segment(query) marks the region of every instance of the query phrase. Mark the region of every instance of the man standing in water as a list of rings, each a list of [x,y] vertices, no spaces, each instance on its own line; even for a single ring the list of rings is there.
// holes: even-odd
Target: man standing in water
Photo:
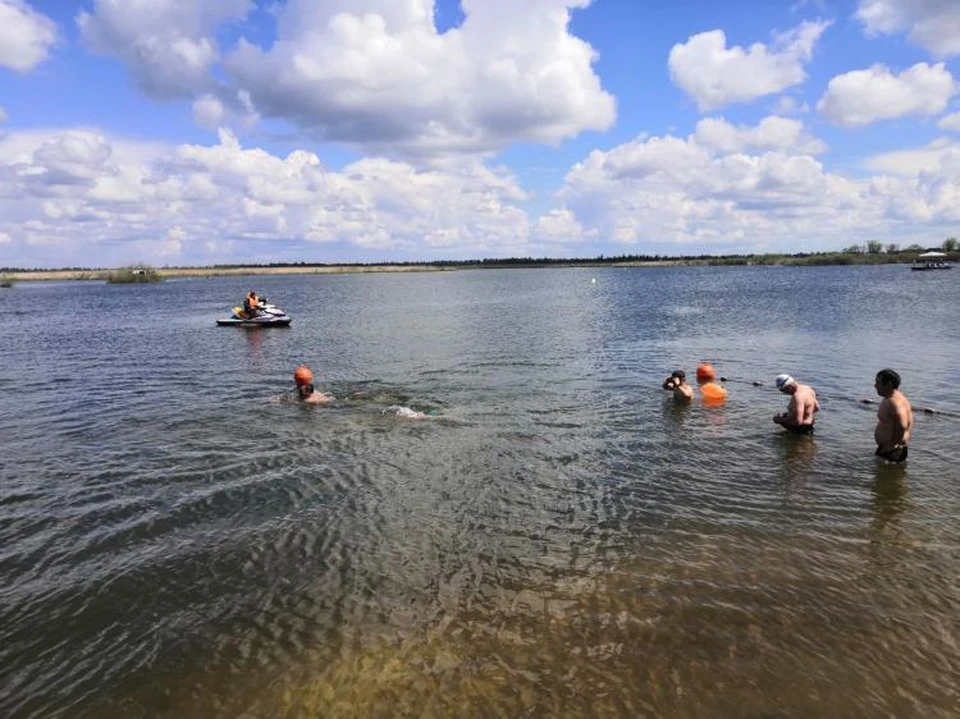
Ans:
[[[685,382],[685,371],[677,369],[664,382],[662,386],[664,390],[672,390],[676,401],[685,402],[689,402],[693,399],[694,393],[693,388]]]
[[[913,425],[913,415],[911,405],[899,388],[901,380],[900,376],[893,369],[883,369],[876,374],[875,387],[877,394],[883,398],[879,407],[877,424],[875,429],[876,455],[889,462],[900,463],[907,459],[908,447]]]
[[[812,387],[800,383],[788,374],[781,374],[776,377],[776,386],[782,393],[790,395],[787,411],[774,416],[772,420],[792,433],[806,435],[813,435],[814,428],[815,414],[820,409],[816,394]]]

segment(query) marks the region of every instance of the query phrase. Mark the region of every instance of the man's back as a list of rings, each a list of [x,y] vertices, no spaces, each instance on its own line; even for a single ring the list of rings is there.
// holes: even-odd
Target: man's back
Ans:
[[[792,401],[796,403],[797,410],[796,414],[800,419],[799,424],[810,425],[814,424],[815,414],[819,409],[819,404],[817,400],[815,391],[810,386],[798,383],[796,391],[792,397]]]
[[[906,396],[897,388],[887,397],[882,400],[878,412],[878,424],[882,426],[884,438],[891,437],[900,437],[895,441],[905,444],[909,443],[913,422],[912,408]]]

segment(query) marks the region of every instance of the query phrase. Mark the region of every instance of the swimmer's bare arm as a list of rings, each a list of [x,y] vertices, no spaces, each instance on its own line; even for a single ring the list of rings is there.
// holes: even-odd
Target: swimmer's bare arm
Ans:
[[[792,395],[788,404],[787,410],[774,416],[773,421],[778,424],[784,426],[795,426],[801,424],[802,414],[802,404],[797,401],[796,395]]]
[[[912,409],[907,399],[903,396],[899,394],[892,403],[893,415],[894,420],[893,424],[895,444],[905,444],[909,442],[911,432],[913,423]]]
[[[773,418],[774,423],[781,425],[785,425],[788,421],[789,413],[789,405],[788,407],[788,411],[786,412],[777,413]]]
[[[881,400],[877,413],[877,423],[875,429],[874,435],[878,450],[885,451],[892,448],[891,433],[890,427],[891,423],[888,417],[889,409],[889,400],[885,398]]]
[[[801,406],[800,411],[802,424],[813,424],[815,420],[815,415],[819,410],[819,404],[815,393],[811,388],[805,387],[802,397],[800,401]]]

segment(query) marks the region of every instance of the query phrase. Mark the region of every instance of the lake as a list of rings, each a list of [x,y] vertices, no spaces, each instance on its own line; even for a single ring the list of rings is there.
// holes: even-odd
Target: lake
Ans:
[[[0,291],[5,307],[0,376],[0,715],[7,717],[705,717],[954,717],[960,703],[960,272],[912,273],[904,266],[853,267],[574,268],[195,279],[136,286],[93,283],[24,283]],[[888,466],[873,457],[874,374],[887,365],[897,370],[917,415],[908,463]],[[770,419],[787,405],[773,379],[784,371],[817,388],[822,406],[814,438],[787,436]],[[678,366],[692,376],[699,360],[710,360],[730,390],[724,406],[676,406],[659,385]],[[214,326],[252,288],[289,312],[292,327],[256,330]],[[302,361],[339,401],[327,408],[279,400]],[[399,416],[398,405],[431,413],[426,420]]]

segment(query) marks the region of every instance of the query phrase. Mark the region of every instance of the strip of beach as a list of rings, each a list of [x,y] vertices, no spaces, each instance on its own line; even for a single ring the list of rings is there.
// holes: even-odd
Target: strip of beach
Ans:
[[[319,274],[382,272],[407,272],[438,271],[455,268],[404,265],[324,266],[254,266],[232,267],[194,267],[154,268],[163,279],[180,278],[233,276]],[[106,280],[114,270],[108,269],[58,269],[56,270],[43,270],[9,271],[4,274],[14,281],[65,281]]]
[[[368,265],[293,265],[271,266],[187,267],[168,267],[152,268],[162,279],[235,276],[294,275],[319,274],[422,272],[437,272],[476,269],[487,266],[477,263],[457,264],[390,264]],[[3,273],[5,277],[17,282],[44,281],[106,281],[115,269],[66,269],[44,270],[34,269],[30,270],[8,270]],[[667,266],[694,263],[663,260],[615,263],[620,266]],[[612,262],[583,262],[576,265],[584,267],[613,266]],[[506,266],[540,266],[539,262],[526,265],[514,264]],[[565,266],[575,266],[564,262]]]
[[[299,263],[260,265],[237,265],[178,267],[152,267],[137,265],[119,269],[95,268],[33,269],[0,268],[0,276],[6,282],[109,280],[119,274],[150,274],[152,279],[242,276],[456,271],[460,270],[506,268],[561,267],[595,268],[610,267],[731,266],[810,266],[864,264],[908,264],[915,261],[922,247],[916,246],[907,250],[892,252],[865,252],[848,249],[844,251],[788,254],[712,255],[671,257],[653,256],[628,256],[587,259],[527,258],[492,259],[464,261],[404,262],[373,264],[342,264],[336,265]],[[960,251],[949,249],[945,255],[946,261],[960,262]]]

